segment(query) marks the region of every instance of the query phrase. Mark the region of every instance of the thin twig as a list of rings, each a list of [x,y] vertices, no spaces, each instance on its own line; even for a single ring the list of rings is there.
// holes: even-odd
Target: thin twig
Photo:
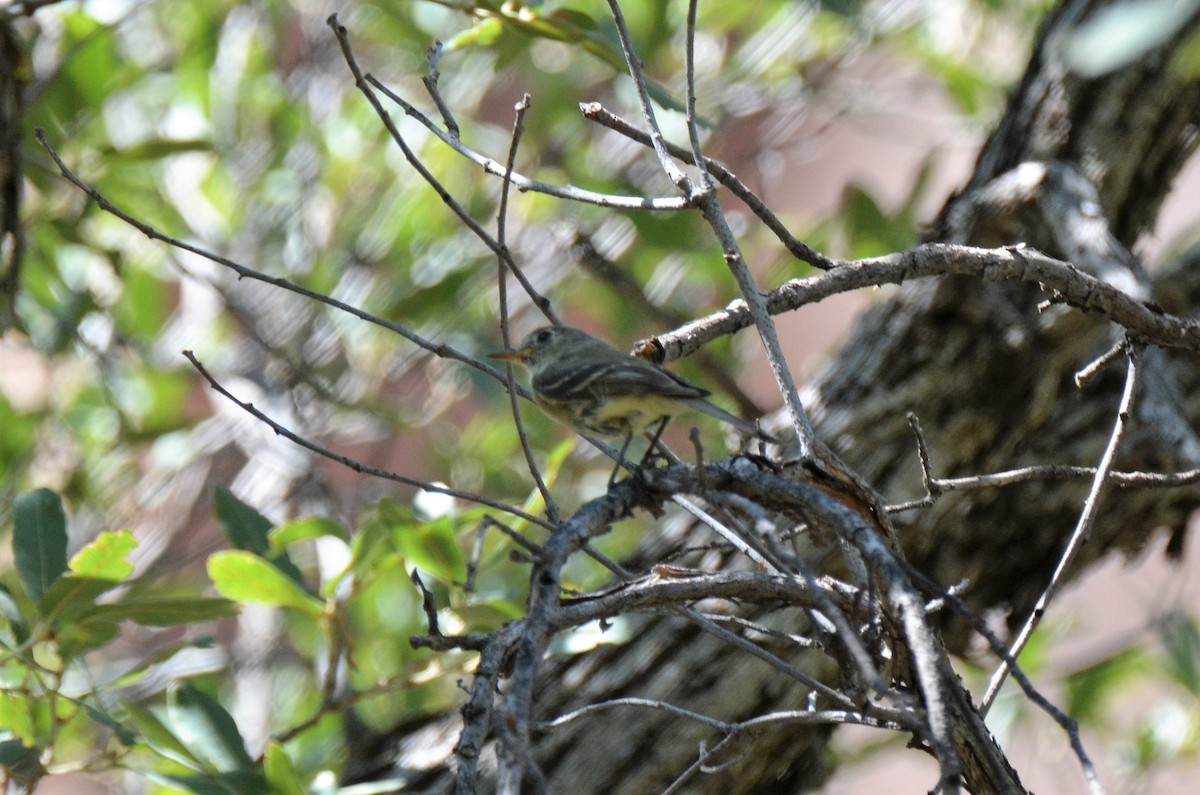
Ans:
[[[695,69],[695,37],[698,0],[689,0],[688,5],[686,25],[685,58],[686,104],[686,121],[692,152],[692,160],[700,175],[701,183],[709,190],[712,184],[711,177],[706,167],[700,140],[696,112]]]
[[[1081,388],[1094,378],[1108,365],[1121,357],[1127,351],[1128,340],[1124,338],[1075,374],[1074,379],[1077,388]]]
[[[1142,348],[1140,344],[1130,343],[1127,352],[1128,362],[1125,384],[1109,441],[1099,463],[1080,516],[1055,570],[1009,650],[1009,658],[1017,658],[1035,629],[1040,623],[1051,600],[1061,585],[1076,556],[1088,538],[1099,512],[1100,499],[1111,478],[1111,470],[1132,409],[1136,385],[1138,380]],[[1009,670],[1008,661],[1004,660],[992,677],[979,707],[980,715],[986,715],[996,698]]]
[[[435,597],[422,581],[418,571],[415,567],[409,577],[422,595],[422,609],[426,617],[429,635],[433,637],[439,637],[444,636],[439,627]]]
[[[457,140],[460,136],[460,129],[449,106],[442,97],[438,85],[440,77],[439,64],[443,51],[443,43],[436,40],[433,45],[427,49],[426,54],[428,69],[427,75],[421,79],[439,112],[446,127],[446,132]]]
[[[668,211],[679,211],[689,208],[687,201],[678,197],[646,197],[599,193],[572,185],[558,185],[535,180],[520,173],[512,173],[511,182],[522,192],[535,192],[566,200],[616,209]],[[409,116],[421,124],[460,155],[482,167],[484,172],[500,178],[505,173],[503,164],[474,150],[436,125],[424,114],[414,106],[392,91],[372,75],[366,73],[365,78],[369,83],[395,103]]]
[[[641,62],[634,49],[631,36],[618,0],[608,0],[609,10],[614,22],[627,68],[635,87],[640,109],[648,128],[651,145],[665,174],[691,204],[695,198],[695,189],[691,181],[676,164],[666,149],[665,140],[659,127],[652,106]]]
[[[211,375],[190,350],[183,350],[183,354],[212,388],[242,409],[267,425],[277,434],[323,457],[341,464],[361,474],[367,474],[431,492],[444,494],[490,507],[552,530],[555,526],[546,520],[486,496],[408,477],[371,466],[334,452],[301,436],[278,423],[250,403],[241,401],[226,389]]]
[[[821,270],[829,270],[836,266],[834,261],[807,245],[791,234],[782,221],[769,209],[764,201],[722,164],[706,156],[701,161],[706,169],[725,187],[741,200],[765,225],[795,258]],[[580,109],[585,117],[646,146],[650,146],[650,136],[596,102],[580,103]],[[669,142],[664,142],[668,151],[673,157],[694,165],[693,155],[688,149]]]
[[[557,524],[561,517],[559,509],[542,476],[531,447],[519,408],[513,365],[511,361],[505,361],[505,373],[511,412],[528,469],[545,504],[547,515],[551,522]],[[523,99],[514,105],[515,116],[497,216],[497,240],[502,251],[507,252],[507,211],[511,183],[510,178],[524,128],[524,117],[530,105],[530,94],[524,94]],[[516,266],[509,257],[497,255],[497,289],[502,339],[505,349],[512,349],[512,338],[509,325],[509,313],[507,283],[509,274]]]
[[[274,277],[249,268],[225,257],[165,234],[121,210],[96,189],[84,181],[68,168],[55,149],[48,143],[43,129],[35,130],[35,137],[52,158],[63,176],[94,201],[100,208],[136,229],[147,237],[201,257],[232,271],[240,278],[252,279],[302,296],[347,313],[393,332],[438,357],[458,361],[484,373],[501,383],[505,381],[503,372],[446,344],[433,343],[400,324],[392,322],[361,309],[281,277]],[[528,391],[521,389],[522,397],[530,398]]]
[[[921,468],[923,484],[926,491],[926,496],[931,502],[940,493],[941,489],[932,473],[928,447],[919,419],[915,413],[907,412],[907,419],[916,439],[919,460]]]
[[[547,301],[525,280],[506,249],[487,232],[447,190],[420,160],[408,144],[372,89],[372,83],[360,69],[350,44],[347,29],[338,22],[337,15],[333,14],[327,20],[338,42],[347,65],[355,79],[355,85],[365,97],[410,165],[434,190],[442,201],[477,238],[495,254],[508,262],[533,303],[549,317],[554,317],[552,309]]]
[[[700,209],[713,230],[722,248],[725,260],[741,292],[760,337],[771,369],[795,430],[800,460],[810,461],[818,458],[816,438],[811,423],[801,403],[795,383],[782,352],[777,333],[763,297],[750,273],[711,184],[703,183],[698,187],[680,170],[668,152],[651,103],[641,63],[634,50],[630,34],[617,0],[607,0],[616,26],[629,73],[635,84],[643,117],[650,132],[651,143],[664,171],[685,197]],[[694,86],[689,86],[689,92],[694,92]]]
[[[934,478],[930,484],[938,494],[885,507],[889,514],[902,512],[930,506],[936,501],[938,495],[952,491],[963,491],[1001,487],[1036,481],[1075,480],[1092,479],[1098,470],[1094,467],[1059,465],[1041,465],[1026,467],[989,474],[942,479]],[[1110,474],[1110,481],[1116,488],[1176,488],[1200,484],[1200,468],[1175,473],[1161,473],[1138,471],[1115,471]]]

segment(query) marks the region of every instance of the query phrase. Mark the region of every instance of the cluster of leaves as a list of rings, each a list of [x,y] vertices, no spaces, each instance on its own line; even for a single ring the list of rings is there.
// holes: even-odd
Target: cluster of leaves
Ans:
[[[384,502],[351,540],[340,525],[325,519],[300,520],[276,527],[223,488],[216,491],[213,508],[233,548],[208,557],[207,572],[220,597],[206,595],[205,583],[134,575],[136,542],[129,530],[102,533],[68,559],[67,522],[59,496],[40,488],[17,496],[14,508],[13,554],[17,579],[1,589],[4,688],[0,692],[0,761],[13,780],[35,781],[44,775],[75,770],[130,769],[175,788],[198,793],[293,793],[328,790],[337,780],[325,771],[338,766],[345,707],[356,703],[360,717],[383,726],[414,710],[438,711],[452,705],[456,693],[446,679],[419,675],[429,662],[410,648],[406,636],[421,629],[424,615],[398,613],[394,605],[412,603],[406,565],[419,565],[442,599],[466,574],[449,517],[422,521],[400,506]],[[283,609],[301,686],[281,694],[274,736],[254,759],[226,706],[229,682],[216,675],[176,681],[162,676],[179,654],[212,645],[214,638],[200,631],[250,603]],[[312,589],[287,551],[321,538],[346,546],[345,567]],[[151,653],[121,637],[121,624],[183,630]],[[323,667],[330,672],[348,672],[349,690],[334,692],[334,680],[316,682],[314,671]],[[470,618],[481,626],[501,620],[495,599],[487,602],[488,615],[478,611]],[[275,675],[283,675],[288,665],[277,665]]]

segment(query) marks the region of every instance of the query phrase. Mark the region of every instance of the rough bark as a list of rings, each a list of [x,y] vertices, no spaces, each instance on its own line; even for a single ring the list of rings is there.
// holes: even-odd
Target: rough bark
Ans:
[[[1095,465],[1110,431],[1120,388],[1119,366],[1077,389],[1073,375],[1120,338],[1107,320],[1065,306],[1037,307],[1050,296],[1032,286],[954,277],[909,283],[861,318],[854,333],[808,392],[819,435],[891,502],[922,495],[921,474],[906,411],[920,416],[938,476],[981,474],[1031,464]],[[1131,293],[1153,295],[1170,310],[1189,313],[1200,295],[1192,268],[1180,263],[1149,282],[1128,249],[1152,222],[1173,177],[1195,147],[1200,117],[1200,82],[1180,83],[1167,67],[1174,46],[1198,25],[1195,19],[1172,41],[1112,74],[1086,80],[1068,73],[1059,54],[1065,35],[1104,3],[1067,0],[1049,17],[1028,71],[965,189],[947,203],[929,239],[992,246],[1023,243],[1065,260]],[[732,721],[808,703],[809,689],[676,615],[638,616],[631,641],[546,661],[540,673],[537,715],[545,718],[621,696],[656,698]],[[1043,588],[1079,513],[1085,482],[1035,481],[1018,487],[943,494],[932,507],[896,517],[907,560],[945,586],[968,581],[965,596],[977,610],[1010,609],[1020,619]],[[595,713],[533,741],[535,759],[557,792],[659,792],[696,759],[701,745],[719,739],[712,730],[663,711],[616,708]],[[1191,356],[1152,350],[1119,468],[1171,471],[1200,465],[1200,441],[1191,430],[1200,412],[1193,398],[1200,377]],[[830,773],[826,745],[832,726],[766,725],[722,754],[693,785],[711,793],[800,792],[819,783]],[[1179,534],[1199,499],[1195,487],[1173,491],[1115,490],[1074,573],[1112,550],[1140,550],[1160,526]],[[442,791],[451,773],[428,760],[449,754],[460,722],[457,715],[417,728],[407,727],[364,755],[353,777],[359,780],[398,776],[406,779],[395,791]],[[1013,791],[970,747],[960,746],[969,786],[977,792]],[[686,527],[649,537],[631,569],[643,571],[683,543]],[[811,652],[795,663],[809,673],[836,684],[843,673],[830,656]],[[781,631],[805,632],[806,618],[797,610],[764,618]],[[971,634],[952,621],[944,636],[951,651],[964,651]],[[831,558],[829,546],[810,549],[816,571]],[[490,746],[484,749],[481,789],[489,789]],[[724,565],[711,554],[688,562],[702,569]],[[979,737],[977,728],[956,733],[960,740]],[[791,644],[779,641],[780,652],[794,655]]]

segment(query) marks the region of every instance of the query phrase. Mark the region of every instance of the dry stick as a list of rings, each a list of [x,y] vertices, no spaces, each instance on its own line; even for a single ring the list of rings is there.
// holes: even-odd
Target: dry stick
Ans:
[[[959,687],[942,650],[926,620],[923,602],[909,584],[904,562],[882,537],[879,528],[849,506],[810,483],[790,480],[759,470],[750,459],[741,458],[732,460],[728,473],[734,480],[734,490],[768,503],[771,507],[812,525],[828,528],[848,545],[859,551],[877,577],[884,583],[889,603],[902,626],[923,698],[924,712],[923,727],[917,734],[928,740],[939,763],[943,791],[954,791],[963,767],[954,743],[952,710],[947,688]]]
[[[926,498],[931,502],[943,491],[933,476],[928,448],[922,427],[916,414],[910,411],[906,416],[915,437],[918,450],[918,456],[922,474],[922,479],[926,494]]]
[[[768,309],[773,314],[788,312],[840,293],[920,278],[953,274],[970,276],[985,282],[1023,281],[1040,285],[1043,289],[1056,293],[1060,301],[1081,310],[1098,312],[1149,344],[1200,353],[1200,321],[1173,316],[1154,305],[1139,300],[1067,263],[1021,245],[991,249],[952,244],[923,244],[901,252],[842,263],[829,272],[786,282],[766,294]],[[666,362],[697,349],[705,343],[749,326],[754,320],[744,301],[735,301],[727,307],[656,338],[663,347]]]
[[[506,262],[526,290],[532,302],[551,319],[558,322],[547,299],[540,295],[524,277],[506,249],[501,245],[454,199],[440,182],[419,159],[410,147],[372,89],[371,82],[360,69],[349,42],[347,29],[338,22],[337,15],[333,14],[327,20],[338,42],[348,67],[355,79],[355,85],[365,97],[410,165],[434,190],[446,205],[477,238],[495,254]]]
[[[1000,487],[1042,480],[1080,480],[1093,478],[1098,470],[1093,467],[1062,465],[1043,465],[1025,467],[996,473],[947,479],[933,478],[930,484],[936,494],[885,507],[889,514],[932,506],[941,493],[952,491],[961,491]],[[1110,473],[1110,481],[1116,488],[1176,488],[1200,483],[1200,468],[1176,473],[1160,473],[1137,471],[1117,471]]]
[[[515,384],[514,367],[511,361],[505,361],[505,371],[510,407],[528,469],[545,504],[547,515],[551,522],[557,524],[561,518],[559,508],[546,485],[535,460],[521,416]],[[502,251],[507,252],[506,238],[507,210],[511,183],[510,178],[520,141],[524,131],[524,118],[530,104],[530,95],[526,93],[514,107],[515,117],[498,210],[496,239]],[[505,349],[511,349],[512,343],[509,321],[507,282],[509,257],[497,255],[497,283],[499,311],[502,338]]]
[[[743,183],[735,174],[719,162],[704,156],[699,162],[725,187],[741,200],[776,236],[784,247],[797,259],[821,270],[831,270],[837,263],[796,238],[767,206],[763,200]],[[650,146],[650,136],[617,115],[607,110],[598,102],[580,103],[580,109],[585,117],[646,146]],[[693,153],[686,148],[664,141],[667,151],[674,157],[690,164],[696,164]]]
[[[1124,355],[1127,347],[1127,340],[1123,339],[1075,374],[1074,379],[1077,388],[1082,388],[1112,362]]]
[[[35,137],[55,162],[61,174],[90,198],[103,210],[113,215],[151,239],[160,241],[172,247],[194,254],[235,272],[239,277],[259,281],[327,305],[393,332],[436,356],[461,362],[486,374],[500,383],[504,383],[504,372],[445,344],[435,344],[400,324],[381,318],[366,311],[286,279],[261,273],[229,259],[165,234],[124,212],[68,168],[54,148],[48,143],[43,129],[35,130]],[[529,397],[528,391],[522,390],[522,397]]]
[[[440,94],[438,82],[441,76],[438,67],[443,50],[443,42],[437,41],[434,45],[427,49],[426,56],[429,69],[427,74],[422,81],[435,104],[446,127],[446,132],[457,140],[460,136],[460,130],[451,110]]]
[[[1009,658],[1016,659],[1043,617],[1051,599],[1056,593],[1079,551],[1087,540],[1099,512],[1100,497],[1111,478],[1111,469],[1132,408],[1143,346],[1139,343],[1129,342],[1127,349],[1128,363],[1125,384],[1110,439],[1099,463],[1077,524],[1051,578],[1009,650]],[[985,716],[995,700],[1009,670],[1008,660],[1004,660],[992,677],[979,708],[980,714]]]
[[[546,520],[485,496],[411,478],[364,464],[358,461],[334,452],[301,436],[280,424],[250,403],[241,401],[226,389],[211,375],[190,350],[181,352],[212,388],[242,409],[270,427],[278,435],[288,439],[300,446],[362,474],[367,474],[431,492],[444,494],[490,507],[504,512],[553,531],[555,526]]]
[[[905,567],[909,575],[930,597],[948,604],[976,630],[998,657],[1008,664],[1011,674],[1029,700],[1044,711],[1067,733],[1072,749],[1079,760],[1085,776],[1094,792],[1101,791],[1094,765],[1083,746],[1079,733],[1078,723],[1059,709],[1037,690],[1008,651],[1005,645],[986,622],[956,592],[944,588],[911,564],[905,563]]]
[[[698,0],[689,0],[686,23],[685,58],[686,112],[685,119],[692,151],[692,160],[700,175],[702,185],[706,191],[711,191],[713,186],[711,177],[706,166],[700,140],[696,114],[695,69],[695,37]]]
[[[810,421],[800,401],[797,388],[785,361],[775,328],[762,295],[749,272],[732,231],[729,227],[721,209],[716,194],[708,180],[698,189],[675,164],[667,150],[652,107],[640,61],[634,51],[629,31],[617,0],[607,0],[616,26],[629,73],[635,84],[641,110],[650,132],[651,143],[665,173],[687,198],[700,209],[721,244],[726,262],[742,294],[763,344],[767,358],[797,435],[799,457],[805,461],[817,460],[815,435]],[[689,81],[688,93],[694,95],[694,81]],[[703,157],[697,152],[695,156],[698,163]]]
[[[52,158],[65,178],[86,194],[104,210],[137,229],[149,238],[197,255],[232,270],[241,277],[260,281],[315,300],[395,332],[422,348],[439,356],[463,362],[492,376],[503,384],[503,375],[497,370],[447,345],[435,345],[401,325],[386,320],[358,308],[285,279],[260,273],[226,258],[162,233],[122,211],[71,171],[47,141],[43,130],[38,129],[34,136]],[[278,424],[250,404],[240,401],[221,386],[195,358],[190,351],[184,351],[185,356],[217,391],[270,426],[276,433],[308,449],[357,471],[436,493],[442,493],[492,507],[549,529],[553,528],[552,524],[516,508],[480,495],[440,486],[367,465],[311,442]]]
[[[468,699],[460,711],[463,717],[463,729],[453,749],[456,761],[455,780],[455,792],[464,795],[476,792],[475,780],[477,768],[488,733],[506,657],[513,646],[520,637],[524,626],[524,621],[518,620],[504,625],[491,634],[486,645],[481,651]]]
[[[837,636],[842,642],[854,663],[862,680],[882,695],[890,695],[891,691],[876,669],[870,656],[843,611],[832,602],[818,585],[815,577],[803,561],[798,561],[800,575],[815,596],[817,606],[822,615],[835,627]],[[694,503],[675,493],[672,500],[715,531],[764,570],[775,576],[783,576],[787,568],[780,562],[753,537],[743,539],[740,534],[727,527]],[[805,609],[815,624],[820,624],[810,607]]]
[[[513,173],[511,180],[518,190],[536,192],[557,198],[616,209],[674,211],[688,209],[687,200],[677,197],[645,197],[598,193],[571,185],[558,185],[532,179],[520,173]],[[409,116],[423,125],[432,133],[460,155],[482,167],[486,173],[501,177],[505,174],[503,164],[466,146],[462,141],[438,127],[421,111],[388,88],[372,75],[368,74],[364,76],[369,83],[395,103]]]
[[[636,87],[640,110],[650,132],[650,143],[665,174],[689,202],[689,206],[694,206],[695,190],[690,180],[676,164],[667,151],[664,138],[658,125],[650,100],[642,69],[642,64],[633,47],[631,37],[621,9],[618,0],[608,0],[609,9],[616,27],[627,69]]]

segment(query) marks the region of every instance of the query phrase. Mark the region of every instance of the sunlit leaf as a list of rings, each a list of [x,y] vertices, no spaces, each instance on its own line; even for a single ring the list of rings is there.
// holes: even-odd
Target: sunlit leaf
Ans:
[[[227,598],[235,601],[259,603],[279,607],[290,607],[299,609],[314,617],[319,617],[323,612],[324,607],[322,603],[264,559],[248,552],[238,551],[223,551],[212,555],[208,561],[208,573],[219,592]]]
[[[447,583],[460,582],[466,577],[465,559],[456,539],[453,521],[448,517],[441,517],[432,521],[416,523],[406,526],[392,528],[398,547],[412,564]]]
[[[25,747],[31,747],[36,741],[35,731],[31,717],[30,699],[24,694],[16,691],[6,690],[0,690],[0,729],[8,732],[17,737]]]
[[[324,536],[331,536],[349,542],[349,534],[345,528],[331,519],[313,517],[292,521],[272,529],[268,534],[269,542],[269,553],[275,555],[284,551],[289,545],[302,541],[315,539]]]
[[[225,487],[218,484],[214,490],[214,510],[227,536],[236,547],[268,558],[278,568],[297,583],[303,584],[303,576],[285,551],[272,554],[270,546],[270,532],[273,526],[271,522],[257,511],[240,500]]]
[[[68,564],[72,572],[81,576],[118,582],[122,581],[132,573],[133,565],[127,558],[138,545],[129,529],[116,532],[103,532],[71,558]]]
[[[305,795],[306,791],[297,774],[287,753],[283,747],[277,743],[271,742],[266,747],[263,759],[263,767],[264,773],[274,795]]]

